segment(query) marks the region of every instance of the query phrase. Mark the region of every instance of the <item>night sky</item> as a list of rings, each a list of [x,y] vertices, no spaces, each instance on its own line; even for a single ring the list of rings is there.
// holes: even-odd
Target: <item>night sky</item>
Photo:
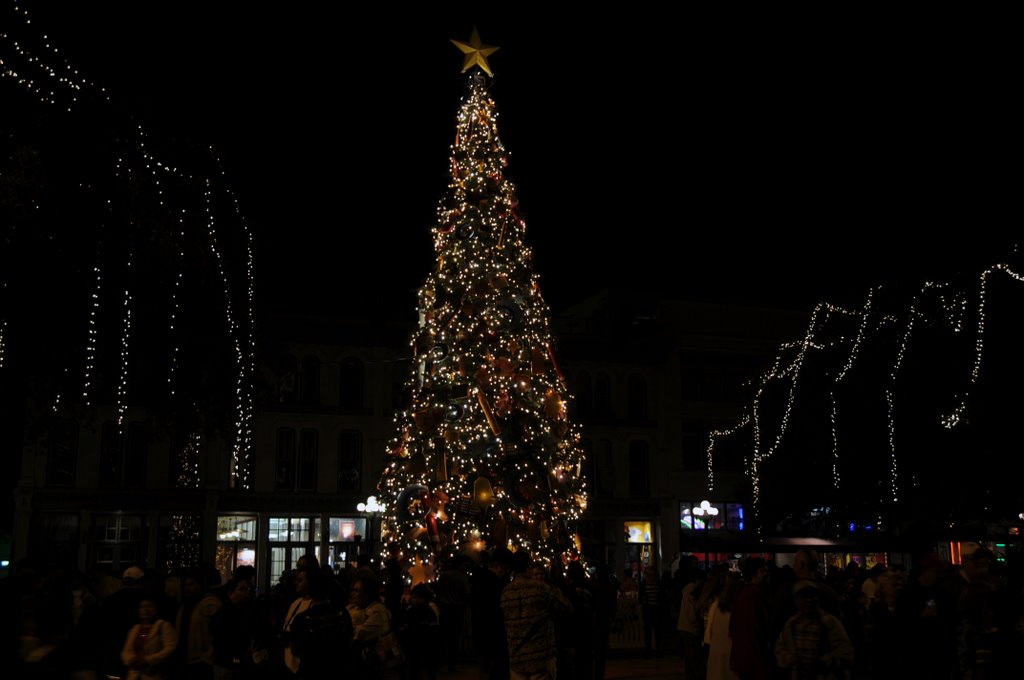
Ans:
[[[857,305],[872,284],[971,275],[1012,252],[1010,159],[1019,158],[1019,108],[1008,72],[1015,51],[992,20],[957,16],[698,16],[562,10],[541,13],[456,7],[416,14],[333,5],[169,2],[55,3],[31,8],[35,23],[85,76],[108,88],[120,107],[151,127],[216,148],[256,235],[258,296],[274,309],[347,313],[363,299],[414,315],[414,291],[434,261],[430,233],[436,203],[446,188],[454,121],[464,86],[460,55],[448,38],[466,39],[476,23],[484,42],[502,47],[491,59],[499,122],[546,297],[556,310],[608,285],[629,285],[662,296],[807,308],[821,299]]]

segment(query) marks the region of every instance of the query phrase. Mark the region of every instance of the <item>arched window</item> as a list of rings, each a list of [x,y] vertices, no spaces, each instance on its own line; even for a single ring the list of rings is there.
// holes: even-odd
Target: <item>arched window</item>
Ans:
[[[627,386],[627,403],[628,417],[631,422],[642,422],[649,420],[648,409],[648,397],[647,384],[645,378],[637,374],[629,375]]]
[[[407,359],[403,359],[395,362],[392,367],[391,382],[392,404],[392,409],[400,409],[407,408],[411,403],[411,394],[408,387],[411,374],[411,361]]]
[[[302,405],[307,406],[315,406],[320,404],[320,360],[315,356],[309,355],[303,358],[301,366],[301,375],[299,383],[299,400]]]
[[[648,496],[650,491],[650,460],[649,445],[646,441],[638,440],[631,440],[629,447],[629,496],[638,497]]]
[[[298,459],[296,481],[296,491],[316,491],[317,485],[318,437],[318,432],[314,429],[306,428],[300,432],[298,452]]]
[[[613,416],[611,393],[611,382],[607,373],[601,372],[596,375],[594,394],[596,417],[602,420],[610,420]]]
[[[280,428],[277,433],[276,460],[275,488],[281,490],[290,490],[294,487],[296,459],[296,431],[292,428]]]
[[[593,383],[591,375],[588,371],[579,371],[577,375],[577,380],[574,403],[576,407],[576,415],[583,419],[592,418],[594,414],[594,400]]]
[[[338,437],[338,479],[337,488],[339,492],[358,492],[361,488],[362,466],[362,434],[358,431],[341,431]]]
[[[597,471],[596,462],[594,454],[594,445],[592,440],[588,438],[581,438],[580,443],[580,448],[583,454],[585,462],[584,467],[584,471],[585,479],[589,493],[594,494],[595,492],[597,479]]]
[[[296,358],[292,356],[286,357],[280,374],[278,378],[277,391],[278,403],[289,405],[297,403],[299,392],[299,363]]]
[[[148,457],[148,428],[144,422],[130,422],[123,428],[114,421],[104,421],[101,427],[99,483],[100,487],[119,488],[123,487],[138,488],[144,487]]]
[[[101,427],[100,450],[99,487],[120,487],[123,469],[122,440],[120,429],[117,423],[111,420],[103,423]]]
[[[614,495],[615,481],[615,470],[612,445],[611,441],[607,439],[601,439],[596,442],[595,461],[595,496],[610,497]]]
[[[340,365],[339,386],[339,406],[346,409],[361,409],[364,404],[364,381],[363,364],[359,359],[349,358],[342,361]]]
[[[49,425],[47,436],[46,484],[53,486],[73,486],[75,481],[78,447],[78,427],[76,421],[65,419],[55,419]]]

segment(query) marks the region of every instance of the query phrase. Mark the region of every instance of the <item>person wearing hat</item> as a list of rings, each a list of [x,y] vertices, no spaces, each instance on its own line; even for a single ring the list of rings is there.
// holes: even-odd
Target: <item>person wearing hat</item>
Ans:
[[[782,670],[789,670],[793,679],[806,678],[840,679],[847,675],[846,671],[854,661],[853,646],[840,619],[822,610],[818,600],[820,586],[815,580],[801,579],[795,583],[792,590],[798,612],[786,622],[776,644],[776,662]]]

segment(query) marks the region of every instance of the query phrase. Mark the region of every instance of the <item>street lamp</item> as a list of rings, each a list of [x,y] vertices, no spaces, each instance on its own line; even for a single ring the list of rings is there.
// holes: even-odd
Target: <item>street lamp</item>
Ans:
[[[375,535],[374,518],[385,512],[385,506],[379,502],[375,496],[369,496],[365,502],[361,502],[357,504],[356,509],[367,516],[367,549],[370,555],[371,561],[373,557],[374,539]]]
[[[704,569],[706,573],[709,567],[708,552],[708,539],[711,520],[719,514],[719,509],[715,507],[707,500],[703,500],[698,506],[693,508],[693,515],[697,517],[701,517],[704,529]]]

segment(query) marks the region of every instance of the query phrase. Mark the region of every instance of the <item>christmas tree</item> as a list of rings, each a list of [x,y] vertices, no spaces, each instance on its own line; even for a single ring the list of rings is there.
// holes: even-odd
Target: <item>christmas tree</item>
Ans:
[[[498,136],[496,107],[488,92],[490,68],[486,58],[498,48],[482,45],[475,29],[469,43],[453,41],[466,54],[463,72],[469,72],[467,90],[460,109],[451,157],[451,182],[438,207],[434,236],[437,264],[419,291],[419,326],[411,340],[413,359],[408,389],[412,403],[396,415],[396,437],[391,441],[379,489],[386,511],[383,524],[383,556],[396,556],[422,576],[425,566],[459,553],[471,555],[499,546],[525,550],[557,567],[580,556],[575,526],[587,502],[579,435],[567,418],[567,386],[555,359],[549,325],[549,309],[542,298],[513,184],[504,176],[508,156]]]

